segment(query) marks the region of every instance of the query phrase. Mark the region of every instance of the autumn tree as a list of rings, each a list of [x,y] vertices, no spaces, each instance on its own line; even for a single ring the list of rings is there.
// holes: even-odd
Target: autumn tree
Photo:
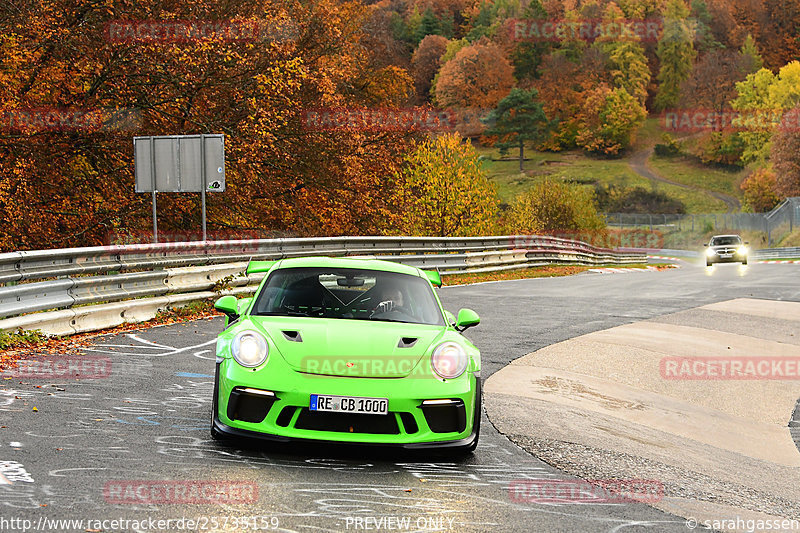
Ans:
[[[478,161],[477,154],[470,144],[461,142],[460,135],[446,134],[422,140],[406,157],[396,175],[398,186],[397,192],[390,201],[398,207],[398,212],[386,232],[394,234],[428,236],[474,236],[494,233],[499,202],[493,183],[487,178]]]
[[[623,88],[612,88],[602,85],[587,94],[584,108],[581,114],[576,141],[579,146],[590,152],[608,155],[617,155],[632,144],[636,132],[641,126],[647,116],[645,108]]]
[[[445,53],[448,42],[446,38],[438,35],[428,35],[421,41],[412,58],[412,69],[416,91],[419,100],[426,101],[429,99],[432,80],[439,70],[441,66],[440,59]]]
[[[225,6],[193,0],[156,8],[146,4],[102,5],[86,0],[55,0],[42,4],[0,5],[0,99],[5,109],[25,113],[35,109],[128,111],[132,120],[121,128],[115,119],[94,128],[30,128],[5,125],[0,137],[0,246],[2,250],[102,244],[110,234],[150,228],[150,197],[134,193],[131,135],[225,133],[227,192],[208,196],[209,228],[308,235],[376,232],[395,207],[381,194],[392,191],[394,173],[416,132],[393,131],[312,131],[303,120],[307,111],[322,106],[374,106],[403,104],[410,93],[411,80],[402,67],[381,62],[374,32],[364,31],[370,20],[370,8],[355,2],[243,0]],[[221,34],[181,40],[121,38],[108,27],[121,21],[227,21],[252,30],[245,39],[230,39]],[[199,228],[199,194],[159,194],[160,229],[180,232]]]
[[[643,20],[657,17],[662,13],[664,6],[664,0],[615,0],[627,19]]]
[[[726,50],[716,50],[703,54],[694,66],[691,76],[682,84],[681,90],[685,103],[692,107],[710,110],[722,113],[729,108],[729,102],[736,97],[736,84],[744,79],[748,73],[747,66],[750,60],[745,58],[740,52]]]
[[[576,138],[580,130],[587,94],[601,84],[610,84],[609,73],[606,67],[607,58],[602,52],[593,47],[585,51],[577,63],[560,54],[551,54],[545,57],[542,64],[542,76],[532,84],[538,89],[547,117],[558,121],[558,125],[552,133],[551,138],[545,144],[549,149],[558,150],[577,147]]]
[[[440,107],[453,108],[466,114],[478,112],[474,119],[466,123],[463,132],[467,134],[475,134],[483,129],[477,118],[483,113],[495,107],[502,98],[506,96],[514,85],[513,69],[498,46],[492,43],[477,43],[460,49],[453,59],[444,64],[440,72],[435,88],[436,102]]]
[[[507,232],[513,234],[532,234],[550,232],[582,230],[597,230],[605,228],[605,222],[597,211],[592,190],[581,186],[569,185],[552,178],[545,178],[528,191],[520,194],[513,200],[506,214]]]
[[[716,40],[715,36],[711,29],[713,22],[713,16],[705,0],[691,0],[691,14],[695,27],[695,48],[700,52],[724,48],[722,44]]]
[[[744,205],[750,210],[757,213],[770,211],[780,203],[781,197],[777,191],[776,177],[774,172],[769,168],[760,168],[751,173],[742,183],[740,187],[743,192]]]
[[[752,31],[759,36],[765,64],[768,68],[775,70],[788,63],[800,59],[800,28],[797,23],[800,18],[800,0],[763,0],[759,2],[753,2],[752,10],[747,14],[752,23],[760,32]]]
[[[436,100],[442,107],[469,107],[492,108],[510,91],[514,84],[512,67],[497,46],[491,43],[467,46],[458,51],[453,59],[447,62],[442,68],[436,88]]]
[[[741,112],[742,116],[734,125],[741,129],[740,136],[745,144],[742,157],[744,162],[764,162],[770,155],[770,139],[787,111],[800,104],[800,62],[794,61],[781,68],[777,75],[765,68],[747,76],[745,80],[736,84],[737,96],[731,103],[734,110]]]
[[[690,76],[694,59],[696,54],[693,43],[694,39],[692,24],[687,19],[689,12],[684,0],[668,0],[665,10],[664,32],[658,42],[657,55],[660,61],[660,68],[657,78],[660,84],[654,105],[661,110],[674,107],[678,104],[680,97],[680,86]]]
[[[747,74],[749,74],[763,68],[763,60],[759,52],[757,44],[751,34],[748,34],[740,50],[740,52],[744,59],[745,68],[747,69]]]
[[[470,41],[466,38],[459,39],[452,39],[448,40],[444,54],[439,58],[439,64],[442,66],[453,59],[460,50],[471,45]],[[431,99],[435,101],[436,87],[441,72],[441,68],[436,73],[431,83],[430,94]]]
[[[514,75],[518,80],[539,78],[540,73],[539,69],[543,58],[553,48],[550,42],[536,40],[518,39],[514,37],[509,40],[513,43],[510,55],[511,60],[514,66]],[[547,19],[548,14],[540,0],[531,0],[522,12],[519,22],[523,24]],[[513,32],[513,27],[506,30]]]
[[[770,157],[775,177],[775,191],[782,197],[789,197],[800,196],[800,130],[798,126],[800,122],[800,104],[789,112],[790,119],[785,120],[784,124],[778,127],[772,139]]]
[[[519,171],[523,172],[524,152],[524,142],[540,143],[554,125],[546,118],[542,105],[537,99],[539,93],[535,89],[527,90],[514,88],[483,121],[490,125],[484,135],[499,137],[494,146],[499,147],[501,154],[505,154],[512,147],[519,149]]]

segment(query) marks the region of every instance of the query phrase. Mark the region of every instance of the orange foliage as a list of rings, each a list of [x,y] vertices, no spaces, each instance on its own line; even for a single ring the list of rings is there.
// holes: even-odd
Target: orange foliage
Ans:
[[[103,244],[111,233],[150,228],[150,195],[134,194],[132,135],[225,133],[227,191],[208,197],[209,229],[248,230],[306,235],[381,232],[393,208],[382,195],[393,187],[393,175],[415,133],[407,132],[308,131],[302,120],[304,110],[324,106],[351,107],[405,105],[412,92],[412,80],[404,68],[383,63],[374,46],[375,34],[362,31],[371,11],[358,1],[240,0],[231,5],[194,0],[158,4],[98,3],[91,0],[56,0],[0,5],[0,114],[35,109],[78,110],[131,109],[133,120],[121,129],[107,126],[90,129],[21,128],[0,126],[0,250]],[[130,21],[224,21],[259,28],[248,39],[129,40],[109,39],[109,24]],[[166,231],[197,230],[200,222],[199,194],[158,194],[159,227]]]
[[[755,212],[768,212],[780,203],[781,199],[776,190],[776,177],[771,169],[761,168],[750,174],[742,183],[740,187],[744,194],[744,200],[746,205]]]

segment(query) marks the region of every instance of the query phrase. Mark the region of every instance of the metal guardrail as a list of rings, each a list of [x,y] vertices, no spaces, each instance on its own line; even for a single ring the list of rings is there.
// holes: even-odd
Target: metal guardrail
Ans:
[[[304,256],[369,256],[451,274],[505,270],[553,263],[576,264],[642,263],[646,257],[641,251],[613,251],[566,239],[544,236],[503,236],[464,238],[403,237],[341,237],[169,243],[32,251],[0,254],[0,326],[0,331],[40,329],[44,333],[62,335],[94,330],[152,318],[158,310],[224,294],[246,294],[254,292],[264,274],[244,276],[248,260],[265,260]]]
[[[754,250],[750,252],[750,257],[757,260],[770,259],[795,258],[800,258],[800,247],[787,247],[783,248],[771,248]],[[694,250],[668,249],[634,249],[647,253],[650,256],[654,255],[665,256],[675,256],[683,258],[699,258],[703,257],[703,252]],[[629,248],[625,248],[621,250],[635,250]]]
[[[783,248],[777,248],[756,250],[752,254],[753,257],[759,259],[769,259],[792,258],[800,258],[800,247],[787,247]]]

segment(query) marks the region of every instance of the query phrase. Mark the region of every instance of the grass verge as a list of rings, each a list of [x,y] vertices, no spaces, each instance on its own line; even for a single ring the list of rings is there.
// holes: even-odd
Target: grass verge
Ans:
[[[569,276],[597,268],[627,268],[644,269],[652,265],[660,270],[674,267],[670,264],[664,263],[662,264],[634,264],[580,265],[552,265],[522,269],[494,272],[469,273],[443,276],[443,286],[453,286],[484,282],[550,277]]]

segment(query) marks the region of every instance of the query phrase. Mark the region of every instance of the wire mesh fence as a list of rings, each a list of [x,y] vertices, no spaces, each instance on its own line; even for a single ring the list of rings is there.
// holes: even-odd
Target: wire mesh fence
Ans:
[[[763,247],[773,247],[800,225],[800,196],[787,199],[769,213],[722,213],[700,214],[658,214],[636,213],[610,213],[605,215],[607,226],[625,228],[647,228],[651,231],[660,231],[666,236],[671,236],[672,244],[688,245],[695,244],[698,238],[702,239],[707,233],[731,233],[752,232],[760,235]]]

